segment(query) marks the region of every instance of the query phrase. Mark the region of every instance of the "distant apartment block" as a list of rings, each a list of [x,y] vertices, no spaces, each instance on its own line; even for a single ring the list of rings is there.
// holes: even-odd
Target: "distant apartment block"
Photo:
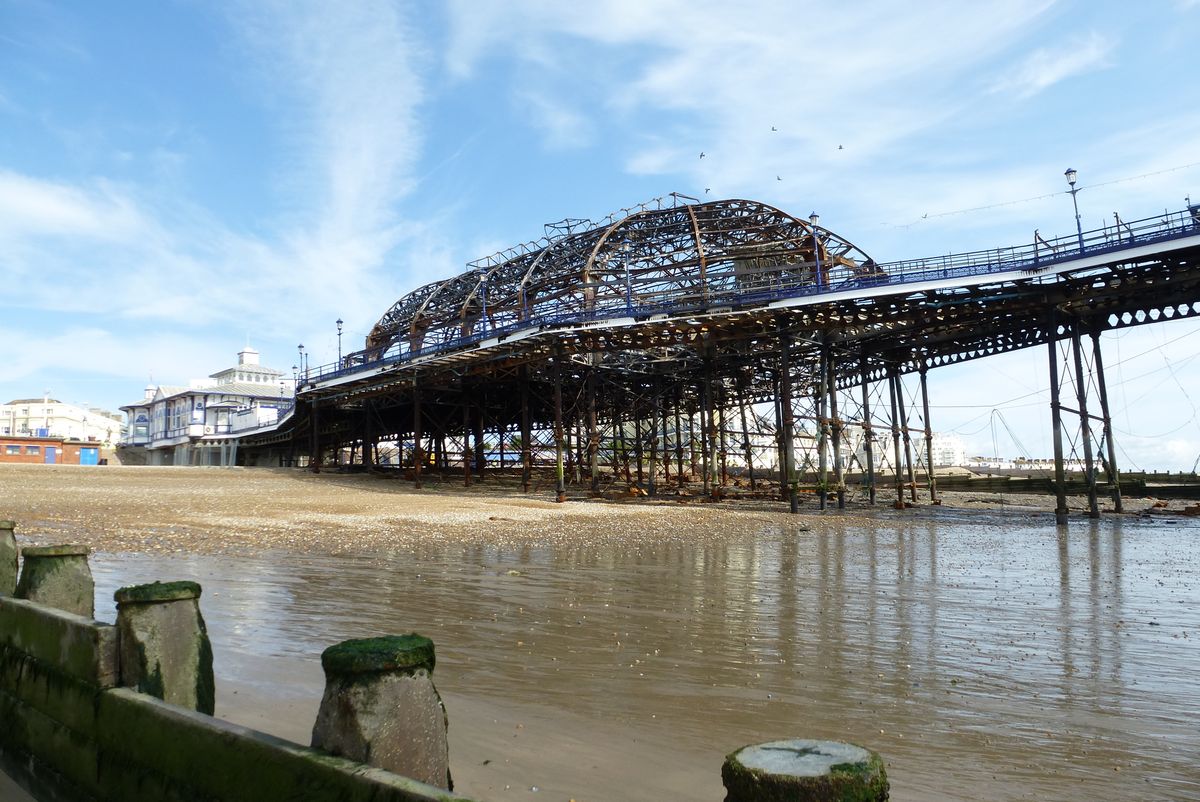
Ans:
[[[121,438],[123,425],[122,418],[118,413],[62,402],[45,395],[38,398],[16,399],[0,406],[0,436],[17,436],[51,438],[95,442],[108,446],[116,444]]]
[[[235,465],[238,437],[246,432],[274,426],[293,405],[295,384],[294,377],[260,364],[258,350],[248,347],[239,352],[237,365],[212,374],[205,380],[192,381],[189,386],[147,385],[143,400],[120,407],[127,415],[127,434],[123,445],[146,448],[147,463],[157,465]]]

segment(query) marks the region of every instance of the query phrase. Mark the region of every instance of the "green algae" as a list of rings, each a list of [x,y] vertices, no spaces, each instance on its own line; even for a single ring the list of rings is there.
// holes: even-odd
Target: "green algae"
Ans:
[[[322,653],[321,662],[327,676],[388,672],[412,673],[422,668],[432,674],[435,664],[434,644],[430,639],[411,632],[407,635],[347,640],[328,648]]]

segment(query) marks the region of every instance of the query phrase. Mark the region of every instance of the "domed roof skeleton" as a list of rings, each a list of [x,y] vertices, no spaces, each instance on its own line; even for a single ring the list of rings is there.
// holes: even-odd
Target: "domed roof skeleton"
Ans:
[[[500,261],[480,260],[475,269],[420,288],[400,299],[382,317],[365,340],[369,359],[377,358],[398,342],[403,351],[415,352],[429,346],[445,347],[473,334],[521,326],[535,320],[544,325],[617,315],[688,314],[715,308],[756,306],[781,293],[799,294],[866,277],[880,277],[872,261],[848,241],[826,229],[753,200],[728,200],[654,208],[642,207],[582,231],[571,225],[565,233],[504,255]]]

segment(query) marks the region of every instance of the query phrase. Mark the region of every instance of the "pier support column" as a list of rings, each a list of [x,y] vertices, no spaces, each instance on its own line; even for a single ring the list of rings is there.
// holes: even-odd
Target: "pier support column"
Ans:
[[[119,640],[121,685],[158,698],[172,704],[212,715],[215,707],[215,693],[212,649],[199,607],[200,585],[190,580],[125,587],[115,591]]]
[[[1051,396],[1052,435],[1053,443],[1056,496],[1055,518],[1058,525],[1066,525],[1068,521],[1068,512],[1066,499],[1065,476],[1062,431],[1060,393],[1057,346],[1057,323],[1052,312],[1047,319],[1049,367],[1049,381]]]
[[[739,377],[737,385],[737,392],[740,420],[743,435],[742,440],[743,453],[748,476],[750,488],[753,492],[757,488],[753,460],[753,456],[750,438],[750,431],[747,421],[745,390],[745,379]]]
[[[1093,349],[1093,361],[1102,415],[1103,435],[1107,451],[1107,463],[1104,467],[1110,483],[1115,512],[1119,513],[1123,512],[1123,505],[1120,484],[1119,472],[1115,456],[1115,447],[1101,349],[1099,327],[1094,327],[1091,333]]]
[[[677,388],[675,396],[674,422],[675,436],[675,446],[677,465],[677,481],[680,488],[684,486],[685,481],[682,430],[681,424],[682,392]]]
[[[566,501],[565,481],[564,452],[566,448],[563,417],[561,366],[561,351],[555,355],[554,366],[554,407],[555,411],[554,430],[556,465],[556,502],[561,503]]]
[[[937,494],[933,460],[932,428],[930,418],[930,410],[927,383],[927,367],[923,359],[919,373],[924,423],[924,431],[926,458],[926,465],[929,487],[930,500],[932,504],[940,504]]]
[[[3,519],[0,523],[0,595],[12,595],[15,591],[18,581],[18,555],[19,551],[14,534],[15,522]]]
[[[422,448],[422,437],[423,439],[420,389],[414,375],[413,382],[413,463],[414,489],[422,489],[421,477],[424,460],[424,456]]]
[[[866,461],[866,477],[869,503],[874,506],[876,499],[875,470],[873,444],[873,428],[871,420],[868,369],[867,359],[865,353],[860,356],[861,391],[862,399],[862,421],[864,450]]]
[[[598,494],[600,489],[599,478],[599,456],[600,436],[598,426],[595,371],[598,363],[599,354],[592,354],[586,382],[587,404],[587,450],[590,474],[590,489],[593,494]]]
[[[473,455],[470,445],[471,435],[471,411],[466,382],[460,381],[462,424],[462,458],[464,487],[470,487]]]
[[[40,547],[26,547],[21,551],[24,562],[14,596],[88,618],[94,618],[94,582],[88,563],[89,548],[79,545],[56,545]]]
[[[831,435],[832,463],[838,509],[845,509],[845,486],[841,453],[842,431],[843,426],[839,416],[838,405],[837,371],[834,356],[831,349],[826,343],[826,383],[828,391],[829,421]]]
[[[520,374],[521,388],[521,406],[520,427],[522,474],[522,485],[524,493],[529,493],[531,489],[532,471],[532,434],[529,404],[529,372],[527,366],[522,366]]]
[[[1100,518],[1097,490],[1090,417],[1088,407],[1086,378],[1083,371],[1082,348],[1080,329],[1082,321],[1075,319],[1072,323],[1072,332],[1071,343],[1074,368],[1078,411],[1085,462],[1085,476],[1088,496],[1089,518]]]
[[[790,512],[794,514],[799,512],[798,488],[795,466],[792,397],[790,357],[791,344],[790,337],[785,331],[781,331],[779,337],[779,359],[780,391],[779,403],[781,415],[784,463],[782,467],[781,477],[787,488]]]
[[[910,493],[910,499],[914,504],[917,500],[917,486],[914,460],[912,452],[911,433],[908,421],[908,407],[905,397],[901,374],[897,371],[894,378],[901,416],[901,430],[904,448],[904,459]]]
[[[894,506],[900,510],[906,505],[903,496],[904,482],[902,473],[900,438],[901,438],[897,394],[898,372],[893,368],[888,371],[887,380],[889,390],[893,449],[893,470],[897,497]]]
[[[406,635],[346,641],[324,650],[321,660],[327,684],[313,730],[311,746],[444,789],[452,789],[449,768],[446,712],[432,678],[435,662],[433,642],[417,634]]]
[[[311,426],[310,449],[310,461],[309,468],[312,473],[319,473],[321,469],[322,459],[320,447],[319,416],[319,405],[317,399],[313,398],[311,402]]]

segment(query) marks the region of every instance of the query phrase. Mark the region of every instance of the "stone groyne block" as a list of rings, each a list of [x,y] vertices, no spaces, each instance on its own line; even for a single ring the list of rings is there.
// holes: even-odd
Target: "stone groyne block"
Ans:
[[[16,589],[15,596],[88,618],[94,618],[94,583],[87,560],[89,548],[78,545],[57,545],[40,547],[27,547],[22,550],[24,563]]]
[[[15,522],[7,520],[0,520],[0,595],[12,595],[16,589],[18,578],[18,548],[14,534]]]
[[[0,597],[0,648],[23,654],[55,673],[76,679],[98,688],[110,688],[117,684],[118,671],[117,652],[117,629],[111,625],[21,599]]]
[[[435,662],[433,641],[416,634],[346,641],[326,649],[321,658],[327,684],[313,730],[312,745],[327,752],[356,760],[444,789],[452,789],[449,767],[446,712],[431,678]]]
[[[877,753],[853,744],[831,741],[792,739],[747,746],[727,756],[722,769],[722,777],[727,793],[724,802],[842,802],[846,800],[857,802],[886,802],[889,797],[889,786],[882,759]]]
[[[119,634],[120,684],[177,705],[211,715],[216,707],[212,648],[199,607],[202,586],[192,581],[164,582],[119,588],[113,595],[117,605],[117,627]]]

